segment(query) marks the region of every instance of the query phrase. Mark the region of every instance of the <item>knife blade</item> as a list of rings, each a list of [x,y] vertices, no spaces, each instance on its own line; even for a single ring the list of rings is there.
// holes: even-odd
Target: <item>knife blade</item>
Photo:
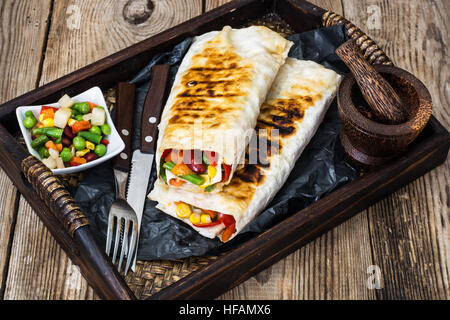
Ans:
[[[150,88],[147,94],[144,104],[141,121],[140,144],[140,148],[134,151],[132,157],[127,196],[127,201],[136,212],[138,219],[138,227],[137,244],[139,244],[139,237],[141,226],[142,216],[147,195],[147,188],[152,168],[155,153],[155,149],[157,137],[157,126],[160,120],[164,100],[166,91],[167,81],[169,77],[170,65],[154,65],[151,70],[152,79]],[[131,269],[135,272],[135,267],[137,254],[137,249]]]

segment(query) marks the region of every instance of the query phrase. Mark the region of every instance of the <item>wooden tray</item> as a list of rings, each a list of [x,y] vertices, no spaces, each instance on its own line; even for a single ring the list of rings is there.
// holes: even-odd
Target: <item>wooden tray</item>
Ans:
[[[139,261],[137,271],[124,278],[117,272],[94,239],[83,213],[71,198],[60,179],[55,177],[39,161],[35,161],[15,138],[19,136],[15,110],[18,106],[50,103],[58,100],[64,93],[74,95],[93,86],[100,86],[105,93],[119,81],[127,80],[146,65],[154,54],[169,50],[184,39],[229,25],[239,27],[251,24],[264,24],[282,33],[301,32],[321,27],[344,23],[350,37],[355,38],[365,57],[372,63],[392,64],[382,50],[364,33],[348,21],[339,16],[301,0],[244,0],[234,1],[139,43],[8,102],[0,106],[0,154],[2,167],[73,262],[79,266],[83,275],[98,294],[104,299],[131,299],[140,298],[163,299],[213,298],[239,284],[293,252],[313,239],[437,166],[446,160],[450,144],[450,135],[433,116],[425,129],[405,153],[381,168],[364,174],[359,178],[279,223],[267,231],[219,257],[207,257],[191,258],[175,261]]]

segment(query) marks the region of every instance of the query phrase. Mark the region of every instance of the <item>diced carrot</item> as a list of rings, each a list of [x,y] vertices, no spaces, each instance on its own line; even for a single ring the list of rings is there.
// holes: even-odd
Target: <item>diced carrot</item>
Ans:
[[[91,123],[88,121],[79,121],[72,126],[72,130],[74,134],[76,134],[81,131],[88,130],[91,128]]]
[[[179,163],[178,165],[177,163],[171,171],[174,175],[187,175],[192,174],[192,172],[190,168],[185,164],[183,163]]]
[[[179,179],[171,179],[170,181],[169,179],[169,184],[176,187],[179,187],[185,183],[183,180]]]
[[[50,140],[45,143],[45,147],[48,149],[53,149],[58,151],[58,149],[56,145],[53,141]]]
[[[60,153],[61,152],[63,148],[63,144],[61,143],[57,144],[56,145],[57,149]]]
[[[77,157],[72,157],[72,158],[69,163],[72,166],[76,166],[81,165],[86,163],[87,161],[86,159]]]
[[[222,234],[222,241],[225,242],[229,240],[231,236],[236,230],[235,224],[232,225],[226,228]]]

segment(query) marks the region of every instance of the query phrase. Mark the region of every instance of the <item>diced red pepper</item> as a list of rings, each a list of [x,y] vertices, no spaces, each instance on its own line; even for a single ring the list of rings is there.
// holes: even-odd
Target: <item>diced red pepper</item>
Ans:
[[[42,111],[51,109],[52,110],[54,111],[52,112],[56,112],[58,109],[59,108],[48,106],[42,106],[41,109],[41,114],[42,112]]]
[[[39,120],[42,121],[48,119],[54,119],[55,113],[57,109],[58,108],[44,106],[40,108],[42,109],[41,110]]]
[[[224,174],[222,178],[221,182],[226,182],[228,179],[231,173],[231,168],[233,168],[229,165],[225,164],[223,164],[224,172]]]
[[[91,123],[88,121],[78,121],[80,122],[76,122],[72,127],[72,130],[74,134],[76,134],[81,131],[89,130],[91,127]]]

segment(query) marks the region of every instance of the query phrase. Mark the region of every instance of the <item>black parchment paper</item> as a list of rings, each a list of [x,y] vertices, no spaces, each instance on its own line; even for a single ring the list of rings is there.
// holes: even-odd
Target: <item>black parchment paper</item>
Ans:
[[[192,256],[221,253],[266,230],[280,221],[323,197],[342,185],[351,181],[357,177],[358,173],[346,160],[339,142],[340,121],[338,116],[336,102],[334,101],[317,132],[295,165],[287,181],[267,208],[237,236],[230,242],[223,244],[218,240],[212,240],[201,236],[187,225],[182,222],[167,215],[155,208],[155,203],[147,199],[143,216],[138,254],[138,260],[169,259],[177,259]],[[108,214],[115,195],[113,171],[110,162],[88,170],[81,184],[73,193],[76,201],[86,213],[93,231],[101,245],[105,246]],[[295,43],[288,56],[296,58],[315,61],[342,74],[348,71],[343,63],[334,53],[335,49],[348,39],[344,27],[341,25],[293,35],[289,39]],[[132,141],[133,151],[139,144],[140,116],[145,97],[149,87],[151,78],[150,70],[153,65],[163,63],[171,64],[171,78],[172,82],[183,57],[192,42],[190,38],[178,44],[172,51],[154,56],[148,66],[135,76],[131,81],[137,85],[137,90]],[[147,192],[149,192],[156,178],[156,169],[154,163]]]

